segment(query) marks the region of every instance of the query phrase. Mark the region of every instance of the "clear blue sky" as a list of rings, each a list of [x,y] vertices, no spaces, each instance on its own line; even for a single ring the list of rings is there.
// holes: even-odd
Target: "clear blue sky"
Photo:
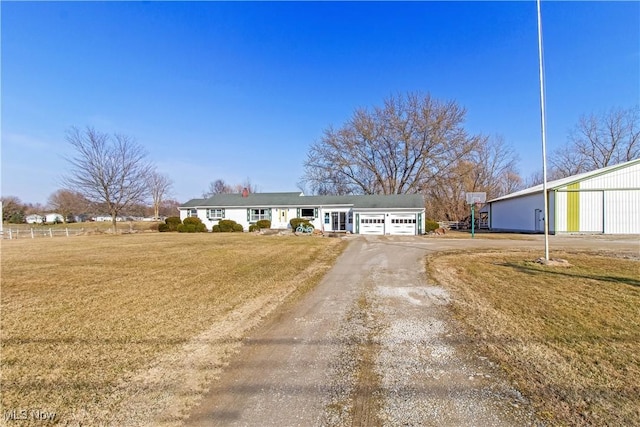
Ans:
[[[61,187],[60,178],[69,167],[64,158],[72,153],[64,135],[70,126],[94,126],[98,131],[131,135],[148,150],[150,159],[174,181],[173,197],[182,202],[199,195],[217,177],[233,185],[249,178],[262,191],[296,191],[310,143],[317,141],[328,126],[340,127],[358,107],[379,106],[386,96],[413,91],[428,92],[441,100],[455,100],[467,109],[467,131],[502,136],[520,154],[520,172],[525,178],[541,168],[541,159],[536,4],[534,0],[515,2],[251,2],[1,2],[2,196],[16,195],[26,202],[45,202],[50,194]],[[581,115],[637,105],[640,97],[640,2],[560,2],[542,1],[542,17],[544,38],[549,152],[563,143]]]

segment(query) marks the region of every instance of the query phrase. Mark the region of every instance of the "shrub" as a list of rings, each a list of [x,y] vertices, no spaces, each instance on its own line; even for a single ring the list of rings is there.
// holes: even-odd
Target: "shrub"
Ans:
[[[194,224],[179,224],[177,227],[177,231],[181,233],[183,232],[190,233],[194,233],[198,230],[196,230],[196,225]]]
[[[260,231],[260,227],[256,224],[251,224],[249,227],[249,232],[251,232]]]
[[[219,225],[214,225],[212,228],[212,232],[221,232],[220,227]]]
[[[264,219],[262,220],[257,221],[255,225],[260,229],[270,229],[271,227],[271,220]]]
[[[177,232],[205,232],[207,231],[206,227],[199,218],[195,217],[189,217],[184,219],[183,223],[183,227],[177,226]]]
[[[440,228],[439,224],[434,220],[430,219],[426,219],[425,224],[425,232],[430,232]]]
[[[291,218],[290,223],[292,230],[296,230],[299,225],[302,224],[306,226],[313,226],[309,220],[304,218]]]
[[[162,223],[158,224],[158,231],[161,232],[167,232],[171,231],[169,225],[165,223]]]
[[[191,224],[196,225],[202,223],[202,221],[197,217],[187,217],[181,222],[185,225],[187,225]]]
[[[236,232],[240,231],[240,232],[244,231],[243,226],[239,224],[232,220],[226,219],[224,220],[220,220],[218,223],[219,231],[222,232]]]
[[[182,223],[182,222],[179,217],[174,216],[170,217],[167,217],[164,223],[168,226],[168,230],[165,231],[177,231],[177,226]]]

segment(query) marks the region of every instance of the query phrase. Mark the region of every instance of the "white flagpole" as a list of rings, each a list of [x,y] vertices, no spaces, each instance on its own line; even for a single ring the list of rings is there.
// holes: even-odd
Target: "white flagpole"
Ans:
[[[545,260],[549,261],[549,227],[548,223],[549,215],[548,197],[547,190],[547,177],[546,154],[545,101],[544,78],[543,56],[542,35],[541,12],[541,0],[537,0],[537,13],[538,35],[539,67],[540,91],[541,121],[542,145],[543,171],[543,187],[544,209]]]

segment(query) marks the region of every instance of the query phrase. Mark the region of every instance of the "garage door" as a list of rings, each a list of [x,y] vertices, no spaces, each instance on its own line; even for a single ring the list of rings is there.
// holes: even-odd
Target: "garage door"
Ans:
[[[378,215],[360,215],[360,219],[359,234],[371,234],[384,235],[384,215],[380,214]]]
[[[395,214],[390,216],[389,233],[393,235],[416,235],[416,214]]]

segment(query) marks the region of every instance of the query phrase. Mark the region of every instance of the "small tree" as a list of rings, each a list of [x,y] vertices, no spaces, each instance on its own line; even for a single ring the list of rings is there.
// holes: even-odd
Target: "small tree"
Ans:
[[[67,140],[75,150],[75,156],[67,159],[71,166],[69,174],[62,179],[68,188],[73,188],[93,203],[103,203],[111,217],[115,233],[118,215],[127,208],[137,203],[143,203],[149,191],[147,178],[153,170],[152,166],[146,159],[146,152],[129,136],[118,134],[111,136],[105,133],[101,133],[88,126],[84,131],[74,127],[67,132]]]
[[[158,220],[159,216],[160,207],[164,199],[168,194],[172,185],[172,182],[169,177],[154,170],[149,176],[147,181],[148,181],[149,190],[151,195],[154,214],[154,219]]]

